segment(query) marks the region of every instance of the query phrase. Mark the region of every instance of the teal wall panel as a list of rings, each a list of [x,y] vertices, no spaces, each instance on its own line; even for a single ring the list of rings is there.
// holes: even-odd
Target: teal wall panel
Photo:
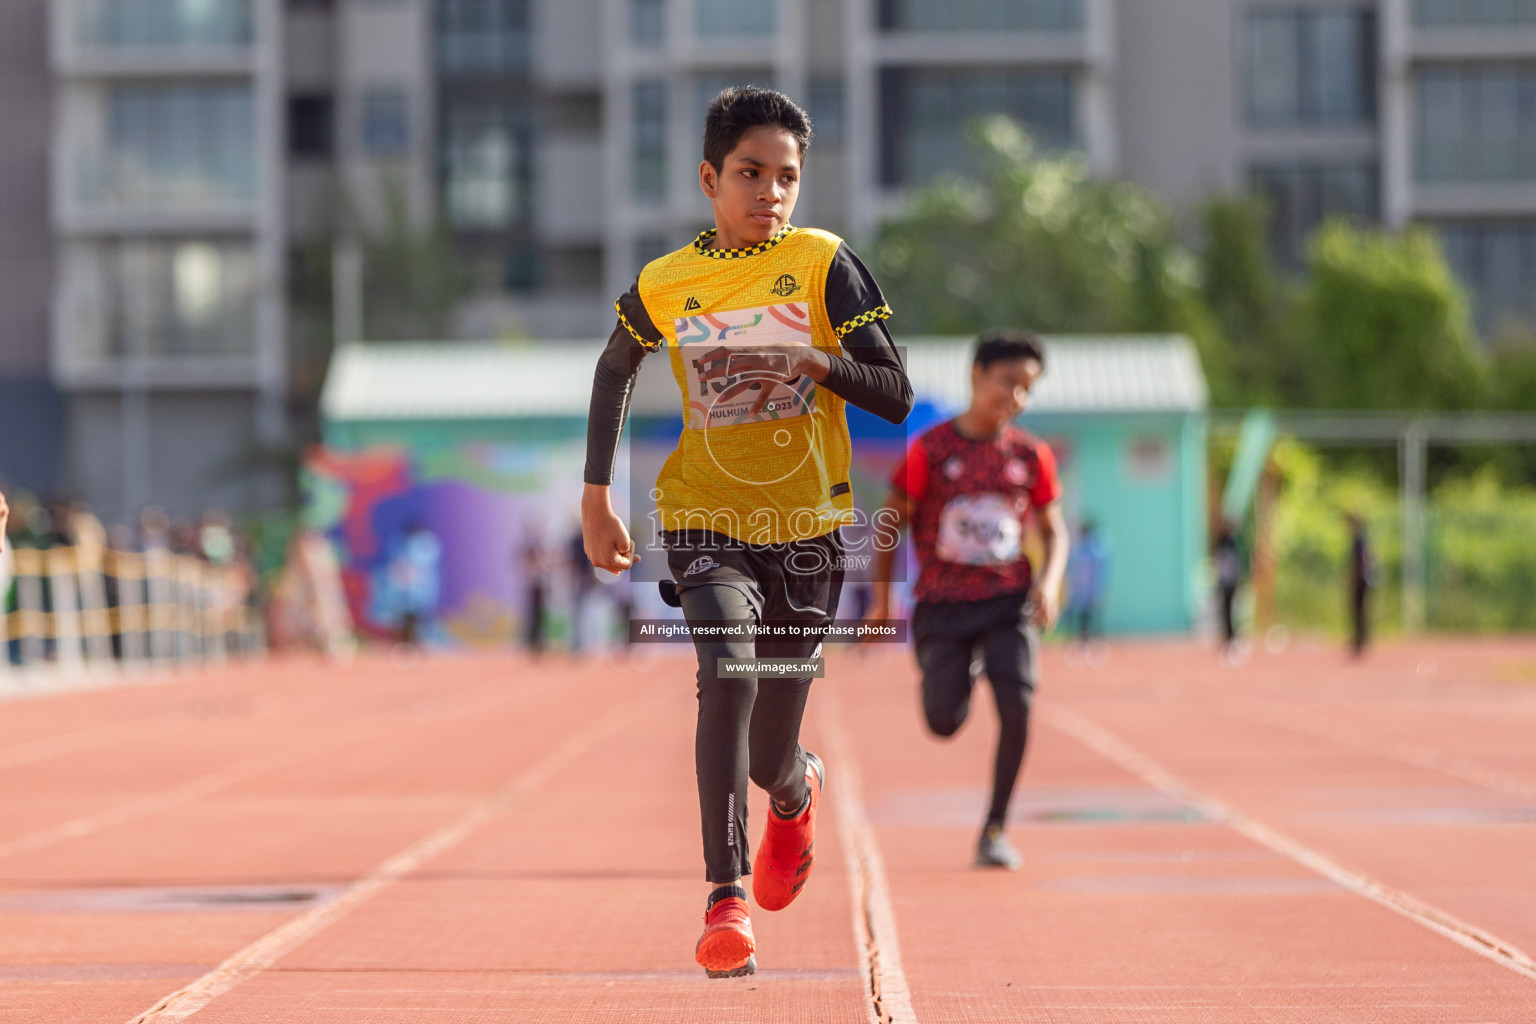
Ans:
[[[1103,627],[1114,634],[1188,632],[1196,623],[1202,598],[1197,585],[1204,544],[1205,430],[1203,416],[1184,414],[1026,414],[1021,424],[1056,447],[1063,472],[1064,506],[1074,537],[1084,517],[1093,519],[1114,548],[1112,576],[1104,609]]]

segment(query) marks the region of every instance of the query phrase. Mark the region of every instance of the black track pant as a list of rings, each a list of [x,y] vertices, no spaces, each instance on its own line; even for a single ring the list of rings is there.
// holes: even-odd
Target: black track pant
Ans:
[[[1034,689],[1036,630],[1029,622],[1025,593],[1017,593],[977,602],[919,602],[914,610],[912,623],[917,657],[922,673],[921,688],[924,712],[929,728],[938,736],[951,737],[967,719],[976,673],[978,653],[992,689],[1000,724],[987,824],[1003,824],[1023,760],[1026,745],[1029,703]]]
[[[805,797],[806,754],[798,739],[811,678],[721,677],[717,672],[719,658],[808,658],[821,656],[821,639],[715,638],[696,636],[698,703],[695,754],[707,881],[725,884],[751,872],[747,803],[749,779],[782,806],[798,806]],[[728,622],[822,626],[835,615],[842,580],[841,545],[836,534],[790,545],[787,550],[735,545],[711,546],[717,538],[692,531],[689,535],[664,535],[685,618],[691,624]]]
[[[1359,655],[1363,653],[1369,642],[1369,586],[1357,585],[1352,586],[1351,601],[1352,631],[1351,648],[1354,654]]]

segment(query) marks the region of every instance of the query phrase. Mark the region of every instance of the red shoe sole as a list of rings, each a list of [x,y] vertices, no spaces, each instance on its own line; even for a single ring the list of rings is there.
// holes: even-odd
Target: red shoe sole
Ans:
[[[755,942],[752,936],[731,928],[724,928],[701,937],[696,950],[696,963],[710,971],[732,971],[745,966],[755,953]]]

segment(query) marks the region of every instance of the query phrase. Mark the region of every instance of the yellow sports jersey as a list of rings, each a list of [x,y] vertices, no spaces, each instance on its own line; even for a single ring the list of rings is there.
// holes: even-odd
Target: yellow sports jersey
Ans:
[[[831,232],[788,226],[768,240],[746,249],[710,249],[711,230],[683,248],[649,263],[638,278],[638,295],[650,323],[643,332],[619,311],[625,327],[646,349],[666,349],[683,400],[683,428],[679,443],[658,476],[656,500],[664,530],[707,529],[750,544],[774,544],[828,534],[848,518],[853,506],[849,477],[851,447],[842,398],[804,376],[785,380],[786,346],[811,345],[841,356],[841,336],[892,313],[860,264]]]

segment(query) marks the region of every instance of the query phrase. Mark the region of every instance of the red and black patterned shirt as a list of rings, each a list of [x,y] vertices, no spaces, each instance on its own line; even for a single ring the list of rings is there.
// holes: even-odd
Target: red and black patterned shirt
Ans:
[[[920,569],[913,596],[924,602],[980,601],[1030,588],[1033,570],[1023,548],[1023,527],[1031,509],[1044,507],[1059,498],[1060,488],[1054,455],[1045,443],[1018,427],[1007,425],[995,436],[981,440],[965,437],[951,420],[933,427],[915,440],[892,478],[892,487],[913,502],[911,529]]]

